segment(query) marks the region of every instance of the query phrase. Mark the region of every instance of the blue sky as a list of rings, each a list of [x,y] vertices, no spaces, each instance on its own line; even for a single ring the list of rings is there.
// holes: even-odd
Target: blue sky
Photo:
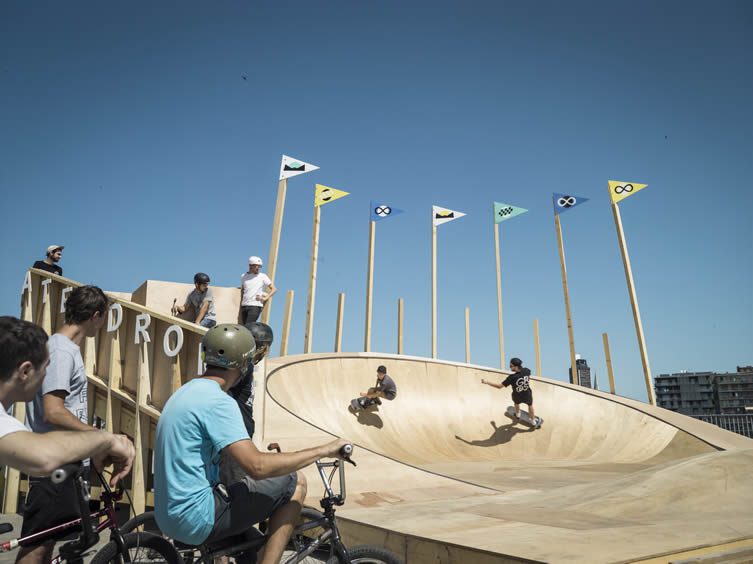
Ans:
[[[302,351],[310,245],[313,187],[316,182],[350,191],[351,196],[323,207],[314,351],[333,350],[337,293],[346,292],[344,350],[362,348],[369,200],[380,199],[407,212],[377,225],[373,351],[395,352],[397,298],[405,299],[405,353],[430,355],[430,209],[434,203],[462,211],[468,216],[438,228],[440,358],[464,360],[464,307],[470,307],[473,363],[498,365],[492,209],[494,199],[530,209],[529,213],[500,225],[507,352],[534,366],[533,318],[540,321],[543,372],[565,381],[569,352],[551,201],[552,192],[572,193],[592,200],[562,216],[576,347],[607,386],[601,332],[609,332],[618,393],[645,400],[641,366],[607,189],[607,179],[648,183],[649,187],[621,204],[653,374],[683,370],[730,370],[753,361],[753,225],[751,221],[753,165],[753,5],[749,2],[344,2],[5,2],[0,4],[0,215],[1,313],[17,314],[23,272],[53,242],[67,245],[62,265],[67,276],[111,290],[132,291],[145,279],[188,281],[201,269],[220,285],[236,285],[250,253],[267,258],[282,153],[317,164],[322,170],[290,180],[276,281],[281,293],[296,291],[290,352]],[[272,327],[280,329],[284,298],[273,303]]]

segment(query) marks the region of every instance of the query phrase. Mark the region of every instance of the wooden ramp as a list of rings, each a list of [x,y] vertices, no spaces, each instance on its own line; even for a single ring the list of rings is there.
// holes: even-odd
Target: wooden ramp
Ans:
[[[480,384],[481,378],[500,381],[504,372],[479,367],[403,356],[352,353],[293,356],[268,360],[261,442],[278,441],[287,449],[301,448],[334,435],[354,441],[358,468],[348,467],[348,499],[340,514],[346,522],[346,533],[360,540],[382,542],[411,562],[629,562],[656,557],[656,562],[669,561],[668,555],[709,547],[753,545],[753,440],[647,404],[546,379],[533,379],[535,410],[547,420],[539,431],[516,425],[503,414],[510,401],[510,390],[497,390]],[[377,365],[385,363],[399,390],[395,401],[384,401],[378,411],[352,415],[346,407],[356,394],[373,384]],[[308,471],[310,505],[322,494],[318,476]]]

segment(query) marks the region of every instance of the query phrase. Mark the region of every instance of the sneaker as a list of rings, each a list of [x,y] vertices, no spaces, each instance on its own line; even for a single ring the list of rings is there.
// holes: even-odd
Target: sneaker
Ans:
[[[540,417],[536,417],[534,420],[533,424],[535,428],[540,428],[542,423],[542,421]]]

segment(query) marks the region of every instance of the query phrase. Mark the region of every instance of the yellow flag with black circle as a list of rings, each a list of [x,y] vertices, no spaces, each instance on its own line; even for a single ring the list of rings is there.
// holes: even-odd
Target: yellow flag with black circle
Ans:
[[[314,206],[321,206],[346,196],[350,193],[337,189],[319,184],[316,184],[314,202]]]
[[[632,182],[612,181],[608,181],[610,194],[613,203],[617,203],[622,200],[647,187],[647,184],[641,184]]]

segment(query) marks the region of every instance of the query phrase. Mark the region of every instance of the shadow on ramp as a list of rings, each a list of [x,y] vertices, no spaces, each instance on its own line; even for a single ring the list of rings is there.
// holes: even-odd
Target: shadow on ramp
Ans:
[[[467,440],[455,434],[456,439],[470,446],[487,447],[492,447],[507,443],[516,435],[520,433],[528,433],[533,431],[533,429],[523,429],[516,427],[514,423],[509,423],[500,427],[496,425],[495,421],[489,421],[494,431],[489,438],[481,440]]]
[[[352,408],[349,407],[349,412],[355,415],[359,424],[366,426],[374,427],[379,429],[383,428],[384,424],[381,418],[373,409],[359,410],[358,412],[354,412]]]

